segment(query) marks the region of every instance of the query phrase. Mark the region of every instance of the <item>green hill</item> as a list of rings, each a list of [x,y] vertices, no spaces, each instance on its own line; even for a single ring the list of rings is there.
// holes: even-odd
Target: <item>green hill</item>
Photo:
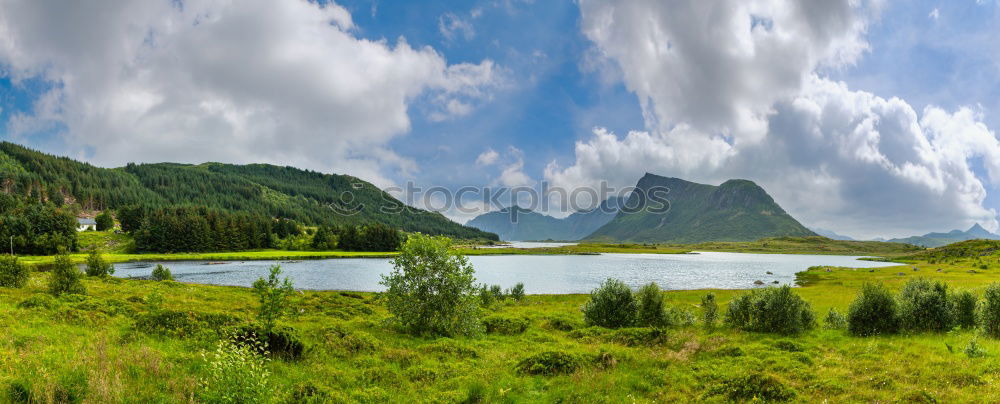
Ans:
[[[440,214],[409,207],[366,181],[347,175],[325,174],[307,170],[262,164],[240,165],[209,163],[194,165],[169,163],[149,164],[129,164],[125,167],[106,169],[62,157],[49,155],[7,142],[0,142],[0,191],[28,202],[47,202],[57,206],[70,205],[86,210],[102,210],[134,205],[156,208],[176,206],[196,206],[261,216],[293,219],[308,225],[384,223],[403,230],[445,235],[467,239],[497,239],[496,235],[458,224]]]
[[[752,241],[767,237],[798,237],[815,235],[783,210],[761,187],[748,180],[730,180],[718,186],[695,183],[676,178],[668,178],[646,173],[638,182],[637,188],[626,204],[631,210],[619,212],[615,218],[588,237],[589,241],[620,241],[643,242],[692,243],[711,241]],[[665,214],[646,209],[648,198],[641,197],[658,188],[670,189],[665,198],[670,202],[670,208]]]
[[[977,223],[969,229],[965,231],[957,230],[953,230],[947,233],[936,232],[928,233],[924,235],[893,239],[888,241],[895,242],[899,242],[928,247],[938,247],[961,241],[981,239],[994,240],[1000,239],[1000,235],[995,234],[988,231],[983,228]]]
[[[586,237],[614,218],[621,203],[621,198],[613,197],[605,201],[598,207],[590,210],[577,212],[560,219],[522,208],[517,206],[483,214],[469,221],[467,225],[484,231],[498,234],[501,239],[509,241],[534,240],[555,240],[570,241],[579,240]]]

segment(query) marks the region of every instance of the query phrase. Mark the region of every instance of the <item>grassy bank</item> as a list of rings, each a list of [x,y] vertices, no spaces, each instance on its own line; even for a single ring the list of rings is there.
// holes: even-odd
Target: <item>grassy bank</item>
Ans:
[[[589,298],[584,295],[530,295],[521,303],[508,302],[484,309],[483,316],[525,321],[525,330],[508,335],[488,334],[475,338],[417,338],[396,332],[385,324],[388,315],[375,294],[328,292],[302,292],[293,298],[294,313],[281,323],[296,330],[307,347],[301,360],[274,360],[265,366],[277,402],[391,402],[403,397],[416,402],[457,402],[473,398],[489,402],[635,402],[703,400],[713,402],[748,399],[754,394],[797,401],[864,402],[995,402],[1000,400],[1000,343],[967,329],[944,333],[861,338],[821,327],[797,336],[750,333],[724,328],[708,332],[697,324],[664,330],[642,328],[614,330],[583,327],[580,307]],[[89,295],[50,298],[46,288],[48,273],[35,273],[23,289],[0,289],[0,402],[10,399],[11,391],[25,391],[44,401],[69,397],[88,402],[197,402],[210,369],[205,357],[211,358],[221,331],[252,320],[258,304],[250,289],[135,280],[84,280]],[[954,288],[981,294],[986,284],[1000,280],[1000,266],[995,255],[970,257],[938,257],[932,262],[915,258],[911,265],[874,269],[813,268],[799,275],[804,286],[795,290],[808,301],[821,319],[831,307],[844,313],[862,283],[876,280],[895,290],[913,276],[945,280]],[[543,352],[560,352],[575,360],[565,374],[529,375],[517,370],[522,360]],[[676,291],[664,293],[669,305],[697,313],[698,302],[707,291]],[[970,358],[962,351],[975,338],[987,356]],[[176,313],[167,324],[149,323],[153,312]],[[722,305],[742,291],[715,290]]]

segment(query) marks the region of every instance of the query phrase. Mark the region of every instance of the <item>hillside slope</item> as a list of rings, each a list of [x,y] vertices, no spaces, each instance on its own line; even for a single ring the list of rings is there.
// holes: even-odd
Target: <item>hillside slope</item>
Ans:
[[[899,242],[928,247],[938,247],[962,241],[979,239],[996,240],[1000,239],[1000,235],[995,234],[984,229],[977,223],[966,231],[957,230],[953,230],[947,233],[934,232],[925,234],[921,236],[915,236],[888,240],[894,242]]]
[[[174,206],[198,206],[265,216],[293,219],[311,225],[354,224],[381,222],[400,229],[463,238],[497,239],[495,235],[455,223],[440,214],[409,207],[366,181],[353,177],[263,164],[237,165],[210,163],[195,165],[169,163],[149,164],[132,164],[119,168],[101,168],[67,158],[49,155],[7,142],[0,142],[0,191],[33,201],[51,202],[57,205],[77,204],[84,210],[114,209],[130,205],[140,205],[152,208]]]
[[[564,218],[557,218],[515,206],[497,211],[483,214],[469,221],[467,225],[484,231],[498,234],[502,240],[513,241],[536,240],[550,240],[573,241],[583,239],[615,217],[622,202],[622,198],[614,197],[601,203],[599,207],[585,211],[576,212]]]
[[[700,184],[676,178],[669,178],[646,173],[638,182],[637,188],[640,192],[632,194],[626,206],[640,208],[630,212],[622,211],[611,221],[593,233],[587,240],[596,241],[616,241],[690,243],[712,241],[752,241],[767,237],[795,237],[815,235],[783,210],[761,187],[748,180],[730,180],[718,186]],[[654,212],[643,208],[647,202],[639,196],[657,187],[669,189],[666,198],[670,203],[670,209],[665,213]]]

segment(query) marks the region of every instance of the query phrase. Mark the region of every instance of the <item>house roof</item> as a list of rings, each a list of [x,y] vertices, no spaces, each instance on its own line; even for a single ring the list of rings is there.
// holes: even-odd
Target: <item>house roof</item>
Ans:
[[[96,225],[96,223],[95,219],[87,218],[78,218],[77,221],[79,225]]]

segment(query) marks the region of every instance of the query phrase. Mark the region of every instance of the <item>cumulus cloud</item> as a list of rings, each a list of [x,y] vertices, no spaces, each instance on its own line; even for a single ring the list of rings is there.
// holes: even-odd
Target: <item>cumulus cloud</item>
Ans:
[[[388,184],[385,169],[406,173],[419,169],[413,161],[386,148],[387,141],[410,131],[410,109],[415,100],[426,101],[420,110],[438,121],[466,113],[487,98],[500,80],[497,68],[489,59],[479,63],[448,64],[442,55],[430,47],[413,48],[404,39],[370,40],[357,38],[351,16],[342,6],[297,0],[276,2],[261,0],[234,2],[187,0],[182,3],[168,0],[143,2],[115,1],[92,3],[25,0],[0,0],[0,70],[12,79],[43,78],[53,89],[39,98],[32,113],[11,118],[7,134],[22,139],[54,124],[62,125],[70,148],[92,151],[89,160],[111,166],[130,161],[168,160],[189,161],[276,162],[357,175],[381,184]]]
[[[475,36],[475,30],[470,21],[464,19],[453,13],[449,12],[440,16],[438,22],[439,32],[448,40],[455,40],[459,35],[466,40],[472,40]],[[471,14],[475,17],[475,13]]]
[[[476,160],[476,164],[482,166],[487,166],[496,163],[499,158],[499,153],[491,148],[489,148],[478,156]]]
[[[996,212],[983,207],[986,191],[971,162],[980,160],[995,183],[1000,175],[1000,145],[977,111],[969,108],[947,111],[931,106],[918,113],[906,101],[854,90],[822,76],[823,70],[841,68],[855,62],[868,48],[864,38],[868,21],[876,15],[881,4],[848,0],[813,2],[787,1],[648,1],[620,2],[581,0],[582,29],[625,86],[638,97],[646,120],[646,129],[633,131],[621,138],[599,127],[590,139],[576,143],[574,163],[565,167],[554,162],[545,169],[545,178],[557,186],[584,186],[603,179],[619,186],[629,185],[646,171],[715,183],[731,178],[749,178],[762,184],[788,211],[807,224],[862,236],[910,234],[982,223],[989,228],[997,229]]]

